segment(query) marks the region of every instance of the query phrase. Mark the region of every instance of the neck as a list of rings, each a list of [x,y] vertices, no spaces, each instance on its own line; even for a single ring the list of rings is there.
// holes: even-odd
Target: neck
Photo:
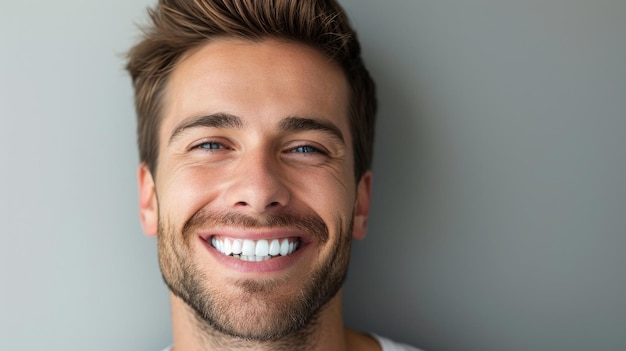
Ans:
[[[203,320],[184,302],[174,295],[170,294],[175,351],[252,350],[279,350],[312,351],[322,350],[333,351],[344,351],[348,349],[346,343],[348,334],[343,325],[341,294],[341,289],[318,313],[312,321],[304,328],[288,335],[278,340],[264,341],[247,340],[226,335],[214,329]]]

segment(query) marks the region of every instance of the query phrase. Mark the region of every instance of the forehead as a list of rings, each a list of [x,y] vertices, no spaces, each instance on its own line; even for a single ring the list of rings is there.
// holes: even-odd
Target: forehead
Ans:
[[[187,118],[214,113],[227,113],[239,116],[247,123],[277,124],[278,119],[296,115],[319,117],[333,121],[349,134],[348,122],[349,104],[349,85],[341,68],[316,49],[302,44],[271,39],[253,42],[239,39],[221,38],[212,41],[186,54],[175,67],[167,84],[165,98],[161,140],[181,121]]]

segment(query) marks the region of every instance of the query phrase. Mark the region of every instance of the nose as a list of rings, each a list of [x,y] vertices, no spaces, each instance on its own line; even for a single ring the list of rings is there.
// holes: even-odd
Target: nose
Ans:
[[[251,214],[261,214],[277,210],[287,205],[290,198],[290,194],[288,189],[285,185],[279,162],[269,157],[263,156],[258,152],[244,159],[241,159],[233,171],[233,177],[229,185],[225,190],[225,195],[226,201],[233,209]]]

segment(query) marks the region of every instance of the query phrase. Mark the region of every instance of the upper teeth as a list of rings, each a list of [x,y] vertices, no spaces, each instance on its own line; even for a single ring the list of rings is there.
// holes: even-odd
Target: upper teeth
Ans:
[[[260,261],[272,258],[272,256],[276,256],[280,255],[285,256],[294,252],[298,247],[298,241],[294,241],[290,242],[287,238],[281,239],[263,240],[235,239],[227,238],[219,239],[214,236],[211,240],[211,245],[224,255],[232,255],[246,261]]]

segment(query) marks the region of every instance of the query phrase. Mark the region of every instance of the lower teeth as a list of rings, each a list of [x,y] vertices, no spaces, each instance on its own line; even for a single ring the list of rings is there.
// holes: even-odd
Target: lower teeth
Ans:
[[[231,254],[230,256],[237,258],[238,258],[243,261],[247,261],[258,262],[268,260],[274,257],[272,256],[253,256],[239,255],[235,255]]]

